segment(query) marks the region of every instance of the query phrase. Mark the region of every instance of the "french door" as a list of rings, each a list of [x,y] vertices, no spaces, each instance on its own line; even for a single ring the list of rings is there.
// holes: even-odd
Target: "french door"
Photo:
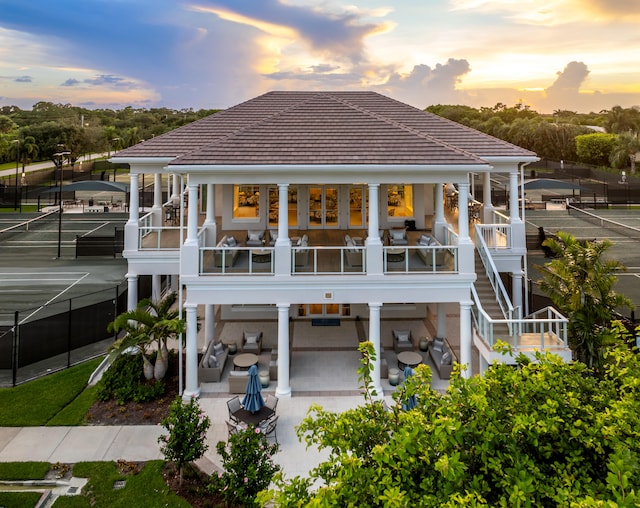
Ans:
[[[317,229],[330,228],[337,228],[339,225],[339,211],[338,186],[309,186],[309,227]]]

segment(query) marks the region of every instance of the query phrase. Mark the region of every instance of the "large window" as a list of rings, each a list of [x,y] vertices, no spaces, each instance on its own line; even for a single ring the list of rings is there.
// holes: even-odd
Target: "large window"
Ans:
[[[234,192],[233,215],[234,219],[254,219],[260,217],[259,203],[260,205],[260,194],[258,185],[234,185]]]
[[[390,217],[414,217],[413,190],[412,185],[403,185],[390,185],[387,187],[388,215]]]

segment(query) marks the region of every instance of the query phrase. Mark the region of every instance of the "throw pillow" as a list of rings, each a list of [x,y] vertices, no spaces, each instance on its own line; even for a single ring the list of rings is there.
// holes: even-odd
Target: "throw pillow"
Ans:
[[[351,235],[346,234],[344,238],[345,240],[345,244],[347,244],[348,245],[352,240],[350,236]]]
[[[394,330],[394,334],[399,342],[409,342],[410,332],[409,330]]]
[[[226,242],[229,247],[233,247],[236,246],[236,239],[232,236],[227,238],[227,242]]]
[[[250,233],[248,236],[250,241],[260,241],[259,235],[258,234]]]
[[[452,363],[452,355],[450,351],[447,351],[443,353],[442,358],[442,364],[445,365],[451,365]]]
[[[391,232],[391,236],[393,240],[401,240],[405,238],[405,234],[404,230],[392,230]]]
[[[258,339],[259,335],[259,332],[245,332],[245,340],[246,344],[257,344]]]
[[[433,341],[433,348],[435,351],[442,352],[443,348],[444,340],[440,338],[435,338]]]
[[[428,245],[430,240],[431,240],[431,236],[422,234],[420,238],[419,243],[423,245]]]
[[[208,363],[209,368],[216,368],[219,366],[218,361],[218,360],[213,354],[209,356],[209,365]]]
[[[224,348],[223,344],[219,342],[219,343],[214,344],[213,348],[213,352],[215,356],[217,356],[223,352]]]

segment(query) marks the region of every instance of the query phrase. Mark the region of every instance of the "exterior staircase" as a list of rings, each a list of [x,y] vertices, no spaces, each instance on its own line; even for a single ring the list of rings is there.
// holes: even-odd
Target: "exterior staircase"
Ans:
[[[486,274],[485,269],[478,253],[476,249],[475,254],[475,268],[477,276],[475,283],[475,288],[481,303],[483,309],[492,319],[501,320],[506,319],[497,301],[495,292]],[[509,329],[506,323],[498,323],[494,325],[494,335],[498,339],[500,336],[509,337]]]

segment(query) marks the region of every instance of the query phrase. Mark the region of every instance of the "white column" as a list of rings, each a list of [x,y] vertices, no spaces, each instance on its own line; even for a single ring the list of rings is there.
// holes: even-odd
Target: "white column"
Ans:
[[[129,216],[128,223],[135,223],[136,227],[139,219],[139,175],[136,173],[130,173],[130,187],[129,196],[130,194]]]
[[[204,329],[205,335],[205,342],[203,350],[205,351],[209,344],[215,340],[215,321],[214,304],[205,304],[205,325]]]
[[[159,302],[161,299],[161,276],[157,274],[152,274],[152,293],[151,298],[153,302]]]
[[[379,233],[379,184],[368,184],[369,198],[368,232],[367,244],[381,244]]]
[[[180,175],[176,174],[173,174],[173,188],[171,196],[172,200],[174,198],[179,198],[180,194]]]
[[[460,306],[460,364],[467,368],[462,371],[462,377],[469,378],[472,374],[471,368],[472,350],[472,338],[471,315],[471,311],[472,301],[461,301]]]
[[[136,275],[127,274],[126,276],[128,284],[127,303],[127,310],[131,311],[136,309],[138,301],[138,276]]]
[[[491,182],[491,175],[488,171],[483,174],[483,223],[487,224],[494,222],[492,217],[494,208],[492,203]]]
[[[204,226],[206,230],[206,242],[205,246],[214,246],[217,242],[217,227],[215,213],[215,184],[207,184],[206,189],[206,215],[203,227]]]
[[[368,275],[379,275],[383,274],[383,247],[379,232],[379,184],[369,184],[368,188],[369,196],[368,233],[365,243],[366,249],[366,271]]]
[[[446,317],[447,303],[443,302],[437,304],[437,312],[436,331],[437,337],[441,338],[445,338],[447,335],[447,326]]]
[[[373,343],[374,346],[376,359],[373,363],[372,379],[371,380],[372,384],[371,389],[375,390],[377,398],[383,398],[384,395],[381,383],[381,373],[380,366],[381,354],[380,331],[380,318],[382,303],[373,303],[369,302],[369,341]]]
[[[513,171],[509,173],[509,201],[510,217],[511,223],[517,222],[521,221],[520,220],[518,201],[519,194],[518,181],[518,171]]]
[[[435,200],[435,213],[432,228],[432,233],[434,237],[441,241],[444,239],[444,230],[446,226],[446,223],[444,215],[444,200],[443,191],[444,185],[441,183],[437,183],[434,190],[435,194],[434,198]]]
[[[465,241],[469,241],[469,219],[468,215],[469,193],[469,183],[460,183],[458,186],[458,231],[460,240],[465,239]]]
[[[187,233],[187,237],[185,241],[185,245],[197,245],[198,215],[198,188],[197,184],[188,183],[188,214]]]
[[[186,356],[185,365],[186,369],[185,382],[185,389],[182,396],[183,400],[187,401],[192,397],[197,397],[200,393],[200,389],[198,381],[197,338],[197,304],[185,303],[184,308],[186,316]]]
[[[276,391],[276,396],[283,397],[291,397],[290,376],[290,369],[289,360],[290,356],[289,345],[289,304],[277,304],[278,312],[278,377]]]
[[[278,212],[278,236],[274,248],[275,261],[274,268],[276,276],[290,276],[292,269],[291,241],[289,237],[288,210],[288,184],[278,184],[278,201],[279,205]]]
[[[161,174],[157,173],[158,174],[154,174],[154,203],[153,207],[160,209],[162,208],[162,181]]]
[[[523,313],[523,275],[522,271],[512,272],[512,289],[513,301],[512,303],[515,308],[519,307]]]

